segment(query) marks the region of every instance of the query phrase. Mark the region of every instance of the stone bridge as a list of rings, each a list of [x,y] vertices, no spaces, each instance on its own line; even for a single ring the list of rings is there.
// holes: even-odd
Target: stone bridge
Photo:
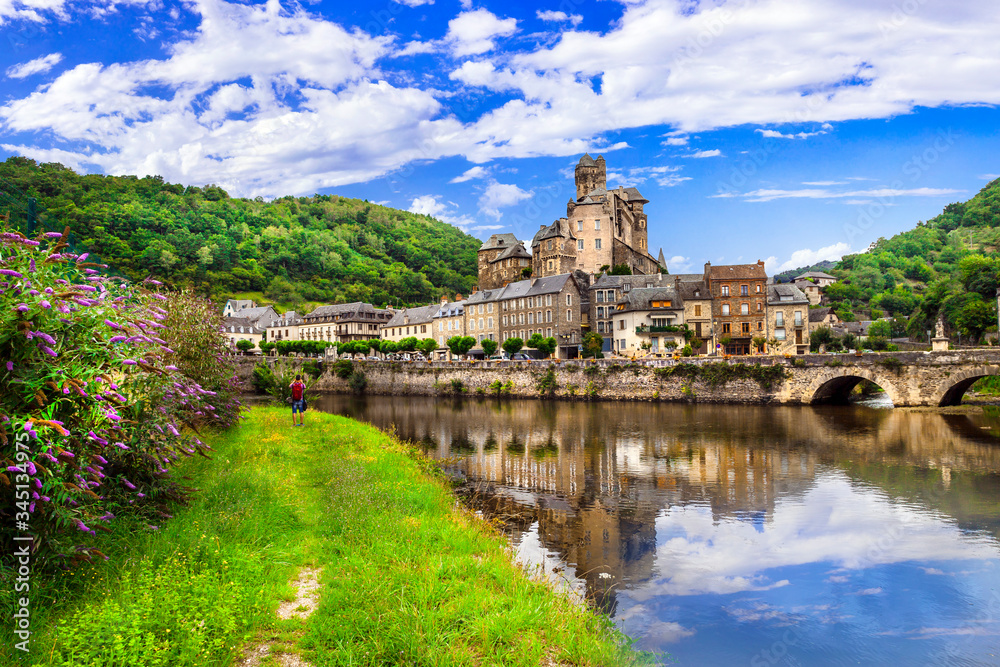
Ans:
[[[789,367],[791,377],[773,393],[774,402],[803,404],[845,402],[852,389],[863,380],[869,380],[883,389],[895,406],[950,406],[960,404],[967,389],[977,380],[985,376],[1000,375],[1000,350],[978,349],[946,352],[915,352],[869,353],[859,357],[851,355],[811,355],[794,358]]]
[[[509,383],[511,397],[539,398],[538,378],[552,367],[558,390],[549,397],[576,400],[682,401],[704,403],[804,404],[847,402],[852,389],[865,379],[881,387],[896,406],[947,406],[960,404],[967,389],[979,378],[1000,374],[1000,349],[984,348],[960,351],[868,353],[861,356],[843,354],[807,355],[788,358],[768,356],[732,358],[728,363],[779,365],[786,369],[788,378],[767,389],[752,379],[731,380],[720,386],[677,378],[663,379],[655,370],[676,364],[668,359],[631,363],[619,359],[521,362],[517,361],[490,362],[474,361],[401,363],[384,361],[356,361],[367,377],[367,394],[445,396],[459,391],[468,395],[491,393],[493,383]],[[314,387],[319,391],[349,392],[348,383],[327,370]],[[259,359],[241,358],[240,376],[249,389],[251,368]],[[720,358],[695,358],[678,361],[698,365],[724,363]],[[292,359],[281,363],[301,364],[302,359]]]

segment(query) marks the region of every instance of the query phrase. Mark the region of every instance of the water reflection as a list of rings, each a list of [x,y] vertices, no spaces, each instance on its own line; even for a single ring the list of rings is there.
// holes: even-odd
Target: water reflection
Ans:
[[[321,407],[394,429],[438,458],[454,457],[448,468],[466,478],[493,510],[518,518],[511,525],[521,554],[555,572],[562,569],[644,646],[667,650],[683,664],[883,664],[996,664],[1000,643],[1000,449],[996,437],[1000,424],[996,414],[955,415],[846,407],[815,408],[469,401],[374,397],[361,398],[322,397]]]

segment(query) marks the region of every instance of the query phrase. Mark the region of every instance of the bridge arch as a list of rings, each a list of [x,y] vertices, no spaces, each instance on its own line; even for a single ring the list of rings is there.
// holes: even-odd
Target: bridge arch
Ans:
[[[830,370],[819,375],[809,386],[803,394],[806,401],[813,404],[822,403],[847,403],[851,392],[862,380],[867,380],[881,387],[892,401],[894,406],[902,404],[900,392],[893,382],[881,374],[877,374],[865,368],[852,367],[847,369]]]
[[[930,405],[941,406],[952,406],[961,404],[962,399],[966,391],[979,379],[993,375],[1000,375],[1000,366],[992,365],[984,365],[964,370],[953,374],[943,380],[932,397]]]

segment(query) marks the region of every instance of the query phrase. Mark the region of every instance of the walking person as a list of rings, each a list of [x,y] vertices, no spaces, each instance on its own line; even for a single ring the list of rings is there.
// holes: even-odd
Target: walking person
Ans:
[[[304,412],[306,408],[305,393],[305,385],[301,379],[301,375],[296,375],[294,382],[290,384],[292,403],[292,418],[293,426],[304,426]],[[299,416],[299,422],[297,425],[295,417],[297,412]]]

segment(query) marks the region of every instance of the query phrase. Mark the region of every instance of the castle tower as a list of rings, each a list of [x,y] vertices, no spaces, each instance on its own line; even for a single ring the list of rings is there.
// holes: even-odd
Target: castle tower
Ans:
[[[595,161],[589,154],[585,154],[580,160],[575,169],[575,177],[577,196],[578,201],[594,190],[606,190],[606,164],[603,156],[599,156]]]

